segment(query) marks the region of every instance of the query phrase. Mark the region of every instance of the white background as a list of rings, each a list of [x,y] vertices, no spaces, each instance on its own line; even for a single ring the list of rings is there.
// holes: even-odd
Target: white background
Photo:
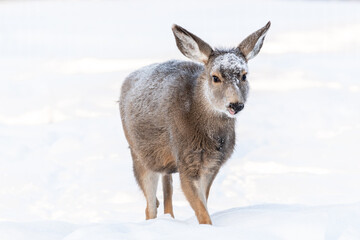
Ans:
[[[0,1],[0,235],[1,239],[86,239],[112,239],[114,232],[127,232],[119,239],[138,239],[136,226],[148,226],[146,237],[158,234],[170,223],[169,233],[183,232],[189,227],[195,235],[204,236],[204,228],[197,226],[193,212],[182,194],[177,175],[174,175],[174,210],[177,222],[162,214],[162,205],[159,210],[160,220],[144,222],[145,201],[134,179],[128,146],[123,134],[117,104],[122,81],[131,71],[151,63],[175,59],[185,59],[177,49],[171,30],[172,23],[179,24],[199,36],[213,46],[236,46],[245,37],[271,20],[272,24],[260,54],[249,62],[250,98],[237,120],[237,146],[233,156],[221,170],[213,185],[208,203],[210,214],[225,210],[230,217],[213,216],[215,225],[228,225],[227,218],[233,231],[216,228],[217,233],[235,233],[242,225],[240,236],[257,239],[306,239],[296,234],[300,228],[309,229],[307,239],[359,239],[360,214],[360,79],[360,1],[188,1]],[[330,223],[343,226],[334,234],[326,233]],[[134,222],[134,227],[124,228],[126,222]],[[273,227],[265,223],[267,218],[272,219]],[[261,215],[252,214],[253,205]],[[162,201],[161,184],[157,195]],[[313,220],[312,229],[306,227]]]

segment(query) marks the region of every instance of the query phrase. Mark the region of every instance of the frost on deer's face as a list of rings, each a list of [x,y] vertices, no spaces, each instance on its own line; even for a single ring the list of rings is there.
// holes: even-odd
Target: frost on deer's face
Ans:
[[[215,57],[209,64],[207,76],[207,80],[204,86],[204,94],[211,108],[217,112],[226,114],[229,117],[234,118],[238,111],[234,111],[233,106],[237,104],[238,105],[245,104],[249,88],[248,82],[245,76],[248,72],[247,64],[244,58],[232,52],[227,52]]]

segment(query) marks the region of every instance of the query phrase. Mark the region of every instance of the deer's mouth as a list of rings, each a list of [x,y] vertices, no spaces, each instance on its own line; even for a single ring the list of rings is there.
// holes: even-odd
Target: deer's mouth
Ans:
[[[234,115],[241,111],[244,107],[244,104],[242,103],[237,102],[235,103],[230,103],[227,108],[227,109],[230,114],[231,115],[233,116]]]
[[[233,108],[229,107],[227,109],[230,114],[231,115],[235,115],[237,113]]]

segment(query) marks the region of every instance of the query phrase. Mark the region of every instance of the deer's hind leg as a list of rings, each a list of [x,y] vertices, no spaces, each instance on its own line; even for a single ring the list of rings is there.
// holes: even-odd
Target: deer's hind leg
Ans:
[[[172,178],[171,174],[164,174],[162,178],[163,189],[164,203],[164,213],[166,214],[168,213],[174,218],[173,208],[172,201],[173,188],[172,185]]]
[[[132,151],[131,150],[133,161],[133,166],[134,174],[138,184],[143,192],[147,202],[147,206],[145,212],[146,216],[146,220],[156,218],[157,214],[157,207],[159,206],[159,202],[156,196],[157,186],[158,185],[159,173],[158,173],[146,168]]]

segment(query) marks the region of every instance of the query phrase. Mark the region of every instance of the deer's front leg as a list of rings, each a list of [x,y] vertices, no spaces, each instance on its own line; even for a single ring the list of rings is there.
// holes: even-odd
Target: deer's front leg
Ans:
[[[206,170],[206,161],[204,161],[202,152],[198,154],[191,154],[184,158],[181,162],[179,169],[181,184],[182,189],[186,197],[194,211],[200,224],[212,224],[209,214],[207,210],[207,196],[209,188],[216,173],[212,173]]]
[[[208,201],[208,199],[210,191],[211,186],[219,170],[220,169],[216,169],[216,170],[209,172],[202,177],[202,182],[203,184],[206,188],[206,193],[205,191],[206,197],[206,201]]]
[[[212,224],[209,214],[207,210],[205,191],[200,185],[200,183],[199,179],[195,179],[185,175],[180,172],[180,174],[181,186],[184,193],[191,206],[195,212],[197,218],[199,223],[202,224]]]

